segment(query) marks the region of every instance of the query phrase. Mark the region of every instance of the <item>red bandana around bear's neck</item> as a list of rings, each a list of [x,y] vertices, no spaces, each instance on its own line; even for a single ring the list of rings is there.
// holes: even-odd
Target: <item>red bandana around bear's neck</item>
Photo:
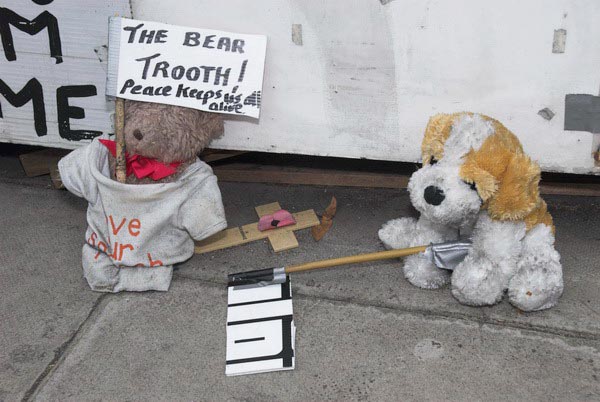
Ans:
[[[126,152],[126,172],[127,176],[134,174],[139,179],[149,177],[153,180],[159,180],[176,173],[176,169],[182,162],[175,162],[168,164],[160,162],[155,159],[149,158],[135,154],[131,155]],[[116,156],[116,141],[101,139],[99,141],[105,146],[114,157]]]

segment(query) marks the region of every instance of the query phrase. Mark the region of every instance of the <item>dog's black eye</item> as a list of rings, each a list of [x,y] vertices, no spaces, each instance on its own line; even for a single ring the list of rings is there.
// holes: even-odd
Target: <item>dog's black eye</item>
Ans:
[[[477,190],[475,182],[469,183],[465,181],[465,184],[469,185],[470,189],[476,191],[477,191]]]
[[[435,165],[438,161],[435,157],[432,156],[430,159],[429,164],[431,165]]]

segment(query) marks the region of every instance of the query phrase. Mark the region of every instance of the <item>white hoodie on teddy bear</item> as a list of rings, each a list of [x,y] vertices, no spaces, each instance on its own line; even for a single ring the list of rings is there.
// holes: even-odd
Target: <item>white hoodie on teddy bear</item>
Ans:
[[[83,247],[83,265],[84,275],[93,290],[107,292],[159,290],[168,291],[172,275],[172,265],[189,259],[194,253],[194,240],[201,240],[227,227],[217,179],[210,167],[199,159],[185,170],[175,182],[165,183],[133,185],[120,183],[110,178],[107,150],[96,138],[89,144],[72,152],[59,162],[60,176],[66,188],[74,194],[88,200],[86,242]]]

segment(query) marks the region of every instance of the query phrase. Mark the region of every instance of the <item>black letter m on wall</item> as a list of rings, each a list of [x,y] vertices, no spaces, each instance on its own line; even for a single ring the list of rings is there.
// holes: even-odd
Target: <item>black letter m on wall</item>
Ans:
[[[16,60],[16,55],[10,25],[30,35],[35,35],[45,28],[47,28],[48,32],[50,52],[50,56],[56,59],[56,65],[63,62],[58,20],[48,11],[44,11],[31,21],[24,18],[12,11],[4,7],[0,7],[0,34],[6,59],[10,61]]]

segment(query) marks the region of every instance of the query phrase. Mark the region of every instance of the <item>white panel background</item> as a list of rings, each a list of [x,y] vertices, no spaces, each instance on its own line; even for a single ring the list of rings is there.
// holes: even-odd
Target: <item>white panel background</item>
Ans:
[[[547,170],[584,173],[597,172],[592,157],[594,142],[592,133],[564,131],[564,96],[569,93],[599,94],[600,85],[600,1],[596,0],[428,0],[394,0],[384,5],[378,0],[230,0],[225,3],[219,0],[131,0],[135,18],[249,33],[261,33],[269,36],[261,117],[259,125],[237,120],[226,124],[226,136],[213,145],[222,148],[417,162],[422,134],[429,116],[435,113],[468,110],[486,113],[501,120],[520,137],[527,151]],[[567,29],[565,54],[552,54],[553,30]],[[291,40],[291,24],[302,24],[303,46],[296,46]],[[557,114],[550,122],[536,113],[546,106]]]
[[[114,109],[114,103],[106,101],[105,92],[106,70],[106,51],[101,47],[108,44],[108,17],[115,15],[127,17],[131,14],[129,0],[56,0],[45,6],[38,5],[29,0],[3,0],[1,5],[30,20],[47,10],[57,18],[59,27],[63,57],[63,62],[57,65],[50,55],[47,28],[32,36],[11,26],[16,60],[8,61],[4,55],[0,53],[0,77],[17,93],[32,78],[37,78],[43,87],[48,134],[39,138],[35,132],[33,118],[33,107],[31,101],[19,108],[14,107],[0,96],[4,118],[0,118],[0,141],[39,145],[64,148],[74,148],[86,142],[73,142],[61,138],[58,133],[56,99],[56,88],[67,85],[96,85],[97,96],[68,99],[70,105],[83,108],[85,112],[85,119],[71,119],[71,130],[84,129],[107,132],[112,132],[112,122],[111,115]]]
[[[261,118],[259,122],[243,119],[226,121],[226,135],[212,145],[216,148],[278,152],[402,161],[418,161],[422,132],[429,116],[435,113],[468,110],[485,113],[499,119],[519,136],[527,152],[547,170],[581,173],[600,173],[594,166],[592,153],[600,143],[591,133],[564,131],[564,96],[571,93],[599,94],[600,84],[600,1],[594,0],[427,0],[393,0],[384,5],[378,0],[171,0],[131,0],[134,18],[207,28],[269,35]],[[125,7],[117,0],[58,1],[44,7],[20,0],[8,0],[8,7],[26,17],[33,18],[45,8],[59,16],[64,55],[91,60],[85,72],[73,65],[65,74],[72,83],[79,83],[79,74],[97,75],[98,99],[104,90],[103,64],[98,63],[93,49],[105,42],[106,16],[90,10]],[[34,143],[33,122],[25,119],[31,115],[30,103],[16,111],[1,98],[6,118],[0,121],[0,141]],[[72,120],[73,128],[110,129],[108,114],[113,105],[88,106],[84,97],[71,102],[86,109],[86,120]],[[82,23],[95,39],[92,43],[68,34],[61,14],[81,15]],[[566,52],[562,54],[551,53],[554,29],[567,29]],[[66,143],[57,138],[56,125],[48,121],[49,135],[40,139],[52,146],[74,147],[77,143]],[[59,69],[51,58],[32,67],[38,74],[52,74]],[[56,120],[55,110],[50,107],[55,89],[44,83],[48,117]],[[294,45],[291,38],[292,24],[302,24],[303,46]],[[24,48],[17,38],[29,36],[13,29],[17,57],[25,63]],[[31,50],[49,49],[44,31],[34,37],[38,42]],[[23,76],[14,77],[22,83],[31,78],[32,60],[23,65]],[[536,113],[545,106],[557,113],[551,121],[544,120]],[[1,74],[4,78],[6,61],[0,57]],[[89,14],[98,18],[94,22],[85,20]]]

